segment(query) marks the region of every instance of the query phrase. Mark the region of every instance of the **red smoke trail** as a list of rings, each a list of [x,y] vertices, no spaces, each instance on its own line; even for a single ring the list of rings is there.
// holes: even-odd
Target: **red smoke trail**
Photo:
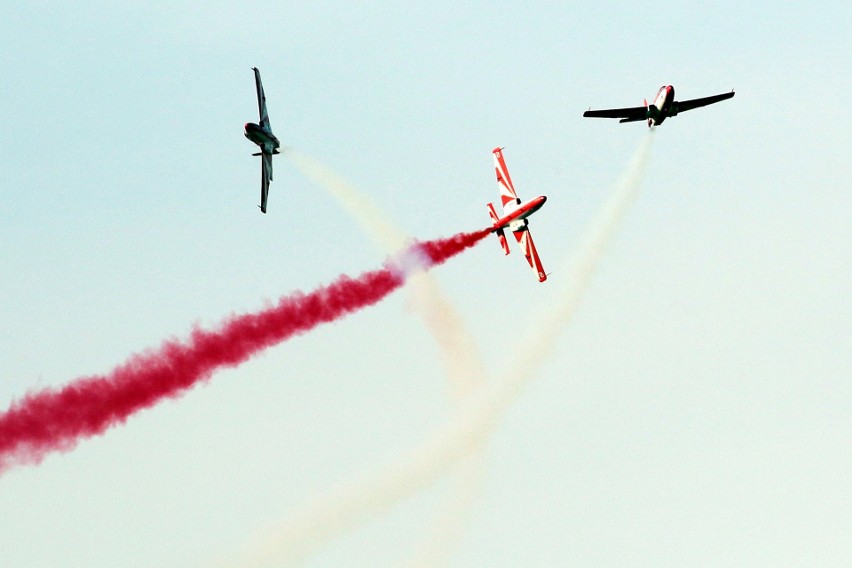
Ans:
[[[238,366],[259,351],[307,331],[320,324],[333,321],[361,308],[375,304],[404,283],[405,275],[399,272],[390,261],[384,268],[365,273],[354,279],[344,275],[332,283],[307,294],[297,292],[279,300],[278,305],[256,313],[232,316],[216,330],[195,329],[187,341],[168,340],[160,348],[133,355],[107,375],[80,378],[61,388],[28,393],[0,416],[0,474],[14,463],[39,463],[49,451],[70,451],[80,438],[102,434],[107,428],[122,423],[133,413],[153,405],[164,397],[176,397],[200,381],[207,380],[218,368]],[[440,264],[476,243],[489,233],[488,229],[413,245],[408,252],[417,251],[418,262],[425,268]]]

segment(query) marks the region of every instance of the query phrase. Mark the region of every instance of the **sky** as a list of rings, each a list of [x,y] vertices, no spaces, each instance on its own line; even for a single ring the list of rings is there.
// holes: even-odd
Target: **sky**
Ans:
[[[4,567],[399,566],[631,565],[636,566],[848,566],[852,560],[852,301],[852,161],[847,93],[852,92],[852,8],[845,2],[762,5],[607,2],[581,4],[490,2],[328,3],[82,3],[72,8],[36,2],[1,7],[0,92],[0,401],[3,409],[26,393],[112,370],[127,357],[235,314],[257,310],[288,294],[379,267],[388,256],[361,221],[287,153],[276,158],[267,216],[258,212],[260,164],[241,129],[258,116],[251,67],[261,69],[273,129],[283,145],[335,174],[379,210],[387,224],[417,239],[432,239],[487,226],[486,202],[499,200],[490,151],[500,145],[521,198],[549,197],[530,225],[549,279],[540,285],[515,247],[507,258],[493,237],[433,270],[428,281],[464,333],[440,342],[424,322],[415,284],[379,304],[281,344],[66,451],[0,475],[0,543]],[[663,84],[674,84],[678,100],[737,90],[734,99],[671,118],[652,132],[644,125],[581,117],[585,109],[639,105]],[[553,323],[577,274],[571,268],[606,204],[628,177],[636,193],[617,221],[569,316]],[[447,342],[484,370],[467,396],[454,391]],[[475,444],[464,442],[481,408],[496,408]],[[364,506],[341,531],[332,531],[335,508]],[[274,548],[282,542],[307,548],[297,562]],[[316,510],[332,511],[310,538],[305,536]],[[643,147],[648,152],[640,175],[633,161]],[[488,407],[508,382],[518,388]],[[370,504],[350,496],[371,487]]]

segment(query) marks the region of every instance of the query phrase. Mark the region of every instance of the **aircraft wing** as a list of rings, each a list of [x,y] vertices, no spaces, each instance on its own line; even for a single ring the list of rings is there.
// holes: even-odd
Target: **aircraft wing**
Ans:
[[[501,196],[502,204],[505,210],[507,203],[514,202],[519,203],[511,178],[502,153],[502,148],[494,148],[493,153],[498,186]]]
[[[613,109],[592,110],[588,110],[582,115],[585,117],[610,118],[621,118],[620,122],[627,122],[642,121],[647,118],[647,109],[644,105],[639,107],[633,107]]]
[[[735,95],[733,89],[731,92],[707,97],[682,101],[675,101],[670,112],[672,116],[682,112],[696,108],[705,106],[731,98]]]
[[[270,181],[272,180],[272,166],[271,162],[272,158],[271,154],[262,153],[261,159],[262,165],[261,188],[261,201],[260,208],[263,213],[266,213],[269,188]]]
[[[513,233],[525,257],[530,265],[537,274],[539,282],[545,281],[547,276],[544,270],[536,249],[532,238],[527,226],[525,225],[518,230],[514,230]]]
[[[259,111],[259,126],[269,126],[269,121],[264,90],[262,84],[259,70],[256,68],[252,68],[255,74]]]

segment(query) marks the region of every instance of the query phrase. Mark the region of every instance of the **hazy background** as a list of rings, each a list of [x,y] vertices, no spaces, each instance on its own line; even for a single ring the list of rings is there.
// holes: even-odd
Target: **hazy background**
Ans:
[[[564,263],[648,132],[644,125],[580,117],[585,109],[638,105],[668,83],[683,100],[737,89],[734,99],[672,118],[657,130],[641,194],[619,229],[572,324],[491,439],[471,522],[448,566],[848,566],[852,560],[852,301],[851,99],[852,9],[846,1],[766,5],[609,2],[568,5],[493,2],[367,3],[84,3],[80,5],[43,3],[1,7],[0,51],[0,400],[3,408],[26,392],[109,370],[130,354],[288,294],[379,266],[385,257],[329,195],[277,156],[267,216],[258,212],[260,163],[241,126],[258,118],[251,66],[262,71],[273,129],[282,142],[323,162],[369,196],[403,229],[422,240],[480,228],[488,222],[485,202],[499,200],[489,151],[500,144],[520,197],[549,196],[531,227],[550,281],[539,285],[515,246],[507,259],[493,237],[433,273],[466,324],[491,377],[499,375],[565,278]],[[3,567],[203,567],[244,547],[257,534],[341,482],[375,470],[421,443],[454,416],[439,349],[402,290],[377,306],[278,346],[181,397],[130,417],[127,424],[34,466],[12,469],[0,478],[0,547]],[[309,567],[407,565],[450,493],[451,476],[312,555]]]

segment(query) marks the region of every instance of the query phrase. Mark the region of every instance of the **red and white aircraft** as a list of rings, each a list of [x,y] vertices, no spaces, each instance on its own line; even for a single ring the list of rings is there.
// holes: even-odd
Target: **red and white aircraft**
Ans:
[[[501,197],[504,216],[499,218],[491,202],[487,204],[490,216],[493,222],[492,232],[496,233],[507,256],[510,252],[504,230],[507,226],[511,230],[531,267],[536,271],[539,282],[545,281],[547,276],[543,268],[528,228],[528,217],[542,207],[546,200],[546,196],[540,196],[526,202],[521,202],[516,193],[503,157],[501,148],[494,148],[493,153],[497,179]]]
[[[642,102],[645,106],[614,109],[596,110],[589,110],[583,113],[583,117],[619,118],[620,123],[646,120],[649,127],[661,124],[667,117],[671,117],[683,112],[731,98],[735,95],[734,90],[730,92],[703,98],[680,101],[674,101],[674,87],[670,85],[664,85],[659,90],[653,102],[649,105],[646,99]]]

